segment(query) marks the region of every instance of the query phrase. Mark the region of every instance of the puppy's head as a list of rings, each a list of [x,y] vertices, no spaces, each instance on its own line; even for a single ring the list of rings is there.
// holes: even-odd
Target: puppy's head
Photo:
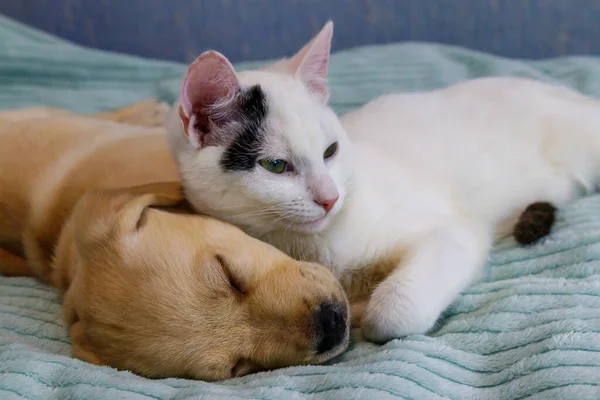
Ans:
[[[342,352],[348,345],[348,304],[340,285],[332,274],[322,266],[295,261],[271,246],[252,238],[233,226],[209,217],[182,212],[180,189],[177,184],[159,184],[131,189],[93,192],[84,196],[77,206],[70,221],[73,240],[71,259],[75,267],[70,271],[65,299],[66,320],[71,330],[74,356],[92,363],[108,365],[150,377],[186,377],[207,380],[217,380],[244,375],[252,372],[294,365],[321,363]]]

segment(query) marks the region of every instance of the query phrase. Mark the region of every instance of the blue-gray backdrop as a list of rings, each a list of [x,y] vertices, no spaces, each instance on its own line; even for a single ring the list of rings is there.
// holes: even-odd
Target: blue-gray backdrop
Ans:
[[[156,58],[188,62],[207,48],[214,48],[226,54],[232,61],[257,60],[290,54],[310,37],[331,17],[336,24],[334,50],[368,44],[412,40],[454,44],[506,56],[525,58],[540,58],[568,54],[600,54],[600,0],[0,0],[0,13],[81,44],[97,48]]]

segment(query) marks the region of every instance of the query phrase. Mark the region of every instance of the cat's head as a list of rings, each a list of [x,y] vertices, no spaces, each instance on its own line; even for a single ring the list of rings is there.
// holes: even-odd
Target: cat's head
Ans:
[[[189,67],[183,82],[180,103],[167,124],[170,147],[178,164],[187,196],[197,210],[229,221],[257,234],[283,230],[311,233],[323,230],[342,207],[350,174],[350,146],[347,136],[334,112],[328,106],[327,74],[333,25],[329,21],[321,31],[294,56],[260,70],[236,73],[227,59],[219,53],[211,51],[203,54]]]

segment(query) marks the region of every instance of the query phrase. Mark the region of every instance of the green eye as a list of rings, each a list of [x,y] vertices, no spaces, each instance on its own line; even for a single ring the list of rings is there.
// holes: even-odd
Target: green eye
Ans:
[[[323,156],[325,160],[333,156],[336,152],[338,147],[338,143],[337,142],[333,142],[325,151]]]
[[[293,169],[293,167],[285,161],[280,159],[272,160],[265,159],[259,161],[259,164],[268,171],[276,174],[280,174],[284,172],[291,172]]]

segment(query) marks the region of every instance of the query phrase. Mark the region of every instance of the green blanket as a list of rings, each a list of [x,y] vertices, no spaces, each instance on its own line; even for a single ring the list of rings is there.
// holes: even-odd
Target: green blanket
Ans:
[[[593,196],[578,201],[562,211],[553,235],[537,246],[523,249],[508,240],[495,248],[489,258],[484,279],[466,290],[444,314],[438,330],[428,335],[418,335],[380,345],[353,342],[349,351],[326,366],[295,367],[217,383],[178,380],[147,380],[125,372],[97,367],[69,358],[69,340],[61,318],[60,302],[54,290],[30,279],[0,277],[0,399],[218,399],[376,399],[399,398],[424,399],[600,399],[600,197]],[[106,110],[148,97],[174,101],[185,66],[87,50],[37,32],[0,17],[0,109],[46,104],[81,111]],[[331,69],[332,103],[337,112],[345,112],[386,91],[430,89],[481,75],[516,75],[563,82],[591,95],[600,95],[600,60],[592,58],[568,58],[536,62],[512,61],[458,48],[421,44],[398,44],[389,46],[365,47],[333,55]]]

